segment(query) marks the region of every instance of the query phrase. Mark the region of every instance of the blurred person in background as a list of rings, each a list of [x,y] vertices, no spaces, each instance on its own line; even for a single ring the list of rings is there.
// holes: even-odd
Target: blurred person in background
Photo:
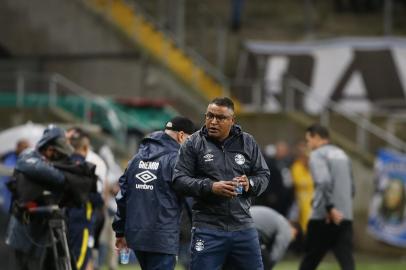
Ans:
[[[7,168],[14,169],[18,158],[21,153],[26,149],[30,147],[30,142],[26,139],[21,139],[16,142],[15,150],[7,153],[1,156],[0,160],[2,165]],[[10,209],[11,199],[11,194],[6,185],[11,178],[7,176],[0,177],[0,211],[4,214],[8,214]]]
[[[314,186],[308,162],[308,152],[306,144],[303,140],[296,145],[296,151],[295,160],[292,165],[291,170],[292,179],[293,183],[296,202],[298,209],[298,221],[300,225],[303,232],[306,233],[308,221],[310,217],[312,208],[311,205],[314,190]]]
[[[334,145],[330,144],[329,133],[326,128],[318,124],[314,124],[307,128],[305,137],[308,146],[311,150],[310,159],[309,163],[313,180],[315,185],[312,214],[308,225],[305,243],[305,253],[300,265],[300,270],[309,270],[316,269],[327,252],[331,250],[334,254],[339,263],[341,269],[346,270],[351,270],[355,269],[352,240],[353,234],[352,222],[353,218],[353,210],[352,206],[355,189],[352,175],[351,160],[343,150]]]
[[[258,232],[261,249],[262,258],[265,270],[269,270],[273,268],[277,262],[282,259],[290,243],[296,238],[298,231],[294,226],[290,224],[288,220],[271,208],[263,206],[253,206],[250,210],[255,226]]]
[[[103,213],[104,202],[102,196],[99,190],[100,185],[98,185],[98,192],[91,193],[88,200],[79,207],[73,207],[66,210],[68,234],[68,240],[70,245],[71,251],[76,263],[76,267],[78,270],[93,269],[92,250],[95,241],[92,239],[98,239],[97,234],[98,233],[97,229],[103,225],[98,224],[97,211]],[[75,152],[71,155],[71,159],[79,164],[84,163],[89,153],[90,145],[90,139],[89,135],[79,128],[69,129],[67,133],[67,137]],[[100,182],[99,175],[95,174],[98,176],[98,182]],[[96,166],[95,172],[97,172],[97,164]]]
[[[255,204],[267,206],[275,210],[285,217],[289,219],[294,201],[294,193],[290,169],[292,162],[292,158],[289,145],[284,141],[278,141],[273,148],[272,151],[265,151],[265,159],[270,171],[272,172],[272,185],[268,186],[264,193],[255,199]]]
[[[100,242],[100,257],[99,255],[100,265],[107,262],[109,270],[117,269],[118,265],[118,254],[115,247],[115,234],[113,230],[111,225],[113,221],[117,208],[115,197],[118,193],[120,189],[119,185],[118,180],[123,173],[123,170],[120,165],[116,162],[115,157],[111,149],[108,145],[104,145],[99,149],[99,153],[105,162],[107,166],[107,179],[105,183],[105,189],[104,193],[106,205],[106,221],[103,228],[101,235]]]
[[[91,250],[91,253],[89,257],[90,262],[88,265],[88,269],[99,269],[99,241],[105,220],[105,202],[104,189],[107,179],[107,167],[102,158],[91,149],[91,145],[90,136],[82,129],[78,127],[73,127],[67,130],[67,137],[75,150],[75,160],[79,162],[87,161],[95,165],[95,173],[97,176],[97,193],[91,195],[91,206],[86,206],[87,208],[91,207],[91,221],[89,224],[90,234],[88,238],[88,244]]]
[[[147,270],[167,270],[175,268],[176,258],[179,248],[180,218],[183,200],[172,189],[172,177],[177,155],[180,147],[195,130],[193,123],[187,118],[178,116],[170,120],[166,125],[164,131],[157,131],[142,140],[138,153],[131,159],[125,172],[120,178],[120,193],[116,196],[117,210],[112,227],[116,233],[116,246],[119,250],[130,248],[134,251],[142,269]]]
[[[240,269],[263,269],[258,235],[249,212],[252,198],[262,193],[268,185],[270,174],[260,149],[251,135],[242,131],[240,126],[235,124],[234,111],[234,103],[230,98],[216,98],[208,104],[205,116],[205,124],[199,131],[194,133],[181,147],[175,169],[173,180],[173,186],[176,191],[185,196],[190,196],[194,198],[192,209],[193,217],[192,222],[191,261],[190,269],[221,269],[225,264]]]
[[[5,259],[5,265],[8,265],[7,261],[9,257],[9,249],[5,243],[5,237],[7,225],[9,220],[11,200],[11,193],[6,185],[10,181],[11,177],[7,175],[2,176],[0,175],[0,257]],[[29,141],[25,139],[21,139],[17,141],[14,151],[8,152],[2,155],[0,158],[1,163],[4,168],[7,169],[13,170],[17,162],[19,155],[26,149],[30,146]]]

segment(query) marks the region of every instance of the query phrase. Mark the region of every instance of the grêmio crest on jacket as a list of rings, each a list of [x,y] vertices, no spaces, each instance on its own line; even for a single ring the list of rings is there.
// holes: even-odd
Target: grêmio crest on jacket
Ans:
[[[236,155],[235,153],[234,159],[235,163],[239,165],[244,165],[246,160],[245,159],[244,155],[243,155],[239,153],[237,153]]]
[[[236,168],[238,168],[238,170],[241,170],[240,174],[247,174],[247,176],[250,172],[251,162],[251,158],[246,153],[240,152],[233,152],[231,153],[230,154],[230,158],[232,159],[232,163],[234,163],[233,167]]]

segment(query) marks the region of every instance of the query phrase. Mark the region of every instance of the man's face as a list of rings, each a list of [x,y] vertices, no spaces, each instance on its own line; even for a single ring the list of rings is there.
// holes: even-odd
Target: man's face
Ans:
[[[56,150],[53,146],[47,146],[43,152],[42,153],[46,158],[47,160],[52,161],[57,161],[63,158],[63,155]]]
[[[224,106],[219,106],[215,104],[209,104],[206,112],[205,119],[205,125],[208,131],[209,137],[213,138],[219,141],[225,140],[229,135],[231,128],[234,123],[234,116],[233,111],[228,108]]]
[[[316,134],[312,136],[309,132],[306,132],[305,139],[306,139],[306,143],[309,149],[313,150],[317,148],[319,145],[319,141],[320,137]]]

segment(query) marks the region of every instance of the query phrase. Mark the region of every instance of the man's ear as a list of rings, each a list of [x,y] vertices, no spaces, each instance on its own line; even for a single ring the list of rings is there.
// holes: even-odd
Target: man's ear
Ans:
[[[183,138],[185,135],[186,134],[182,131],[178,131],[177,134],[177,142],[180,144],[182,144],[183,140]]]

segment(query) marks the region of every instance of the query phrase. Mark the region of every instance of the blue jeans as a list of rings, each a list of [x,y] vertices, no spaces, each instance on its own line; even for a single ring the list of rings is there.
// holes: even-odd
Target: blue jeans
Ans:
[[[221,270],[224,265],[229,269],[252,270],[263,270],[263,267],[260,248],[257,231],[253,228],[230,232],[220,230],[201,228],[193,228],[191,243],[191,270]]]

